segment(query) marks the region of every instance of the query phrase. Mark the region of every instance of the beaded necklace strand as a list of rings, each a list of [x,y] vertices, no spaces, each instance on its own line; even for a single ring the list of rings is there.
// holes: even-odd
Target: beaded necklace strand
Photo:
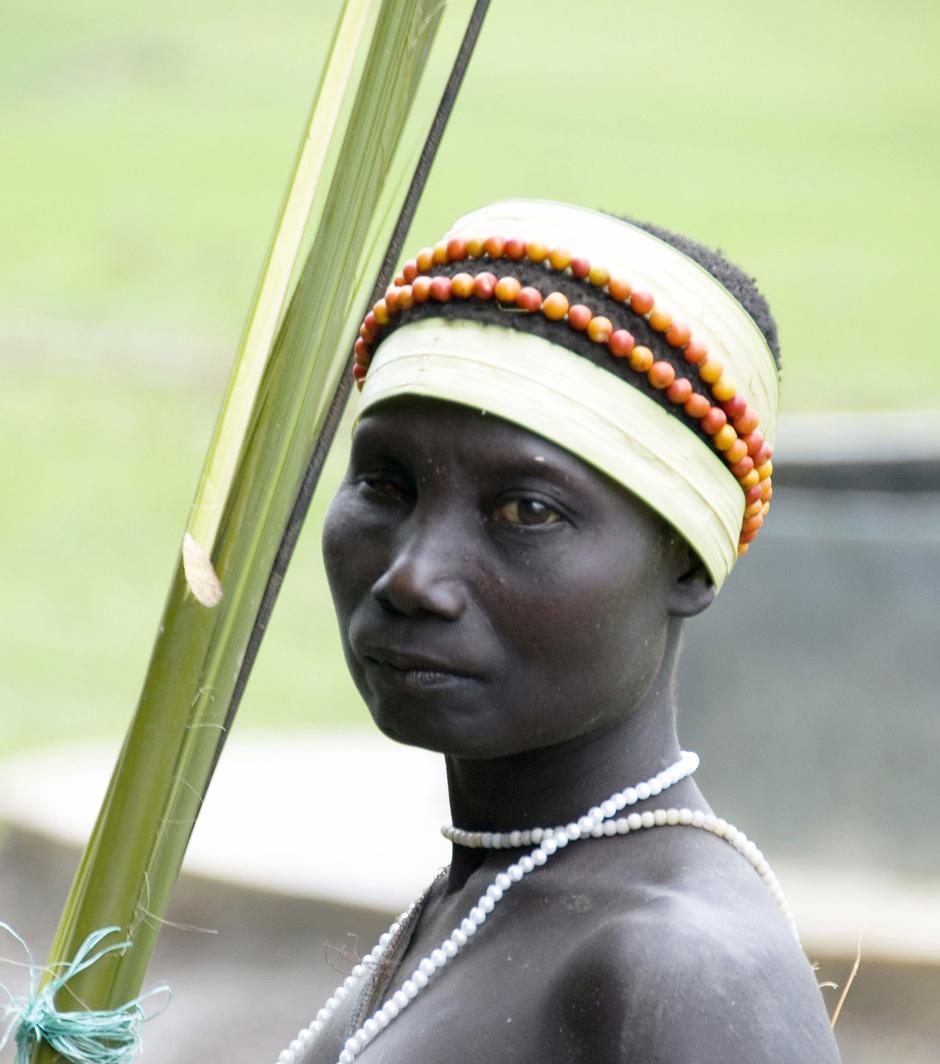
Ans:
[[[746,858],[764,882],[799,943],[796,924],[777,879],[757,846],[729,822],[699,810],[668,808],[616,817],[625,808],[655,796],[694,773],[700,764],[698,754],[683,751],[678,761],[643,783],[624,789],[590,810],[576,822],[553,828],[539,828],[505,832],[472,832],[451,826],[442,827],[442,835],[452,843],[473,848],[496,849],[526,847],[535,843],[535,848],[498,874],[462,921],[441,944],[421,960],[409,977],[347,1040],[336,1064],[352,1064],[366,1046],[410,1004],[440,970],[464,948],[504,895],[516,883],[542,865],[557,851],[580,839],[609,837],[661,826],[689,826],[703,829],[725,840]],[[375,968],[403,928],[408,926],[417,909],[415,902],[393,922],[370,952],[356,966],[307,1025],[278,1056],[276,1064],[298,1064],[338,1007],[360,979]]]

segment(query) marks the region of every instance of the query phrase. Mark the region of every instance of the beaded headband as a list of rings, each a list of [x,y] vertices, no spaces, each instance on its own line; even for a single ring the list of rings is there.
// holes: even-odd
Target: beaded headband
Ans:
[[[558,204],[518,201],[487,207],[459,221],[444,241],[407,262],[389,290],[364,319],[355,348],[354,375],[363,393],[362,410],[396,394],[422,394],[480,408],[545,436],[607,473],[662,514],[700,554],[718,588],[758,532],[769,509],[777,393],[777,370],[763,334],[728,290],[689,257],[638,227],[596,212]],[[473,303],[483,301],[520,316],[536,316],[553,325],[541,335],[470,321]],[[606,315],[553,289],[546,294],[516,275],[531,263],[541,267],[547,282],[578,279]],[[619,308],[641,319],[681,358],[680,369],[636,340],[616,317]],[[622,378],[569,349],[577,332],[607,358],[629,368],[637,383],[661,394],[662,405]],[[449,305],[459,318],[412,320],[408,312],[424,304]],[[563,240],[605,256],[606,265],[569,253]],[[520,236],[472,236],[474,232],[493,232],[497,226]],[[545,237],[528,238],[533,229]]]

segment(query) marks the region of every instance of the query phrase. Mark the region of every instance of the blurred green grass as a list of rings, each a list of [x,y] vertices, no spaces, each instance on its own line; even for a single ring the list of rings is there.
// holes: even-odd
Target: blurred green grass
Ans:
[[[175,0],[150,9],[103,0],[36,5],[10,0],[0,41],[0,375],[0,431],[5,507],[0,529],[0,733],[4,749],[84,735],[121,733],[135,700],[222,387],[339,4],[335,1],[185,4]],[[781,322],[786,410],[940,407],[940,361],[925,328],[939,273],[940,68],[935,59],[940,7],[928,2],[760,5],[682,0],[636,6],[618,1],[496,0],[408,244],[432,241],[455,214],[500,196],[521,195],[565,199],[653,220],[720,247],[757,275]],[[301,543],[242,711],[243,726],[347,722],[363,716],[343,670],[318,558],[319,499]]]

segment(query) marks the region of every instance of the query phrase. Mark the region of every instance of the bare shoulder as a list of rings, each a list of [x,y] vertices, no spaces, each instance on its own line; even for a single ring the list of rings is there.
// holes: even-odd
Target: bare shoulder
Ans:
[[[732,1060],[757,1064],[837,1064],[839,1057],[812,969],[781,916],[758,895],[709,896],[709,891],[656,890],[643,905],[612,917],[587,936],[561,977],[556,1005],[564,1014],[564,1028],[571,1040],[567,1059],[625,1064],[726,1064]]]

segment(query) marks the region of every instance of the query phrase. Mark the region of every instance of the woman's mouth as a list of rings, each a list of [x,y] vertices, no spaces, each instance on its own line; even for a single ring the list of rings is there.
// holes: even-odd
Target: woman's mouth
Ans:
[[[371,677],[381,683],[422,689],[447,686],[478,681],[479,677],[462,668],[440,660],[388,650],[366,652],[362,659]]]

